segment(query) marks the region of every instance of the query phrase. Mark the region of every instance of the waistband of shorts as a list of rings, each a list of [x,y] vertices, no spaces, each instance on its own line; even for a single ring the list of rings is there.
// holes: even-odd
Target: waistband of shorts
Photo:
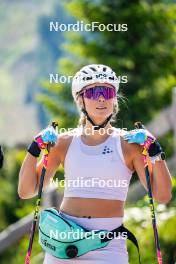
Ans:
[[[71,220],[75,221],[76,223],[83,224],[83,225],[88,227],[91,226],[100,229],[102,228],[110,230],[115,228],[123,224],[123,217],[115,217],[101,218],[97,218],[79,217],[70,215],[65,213],[60,210],[59,209],[59,213],[62,217],[62,215]]]
[[[99,217],[83,216],[81,217],[70,215],[66,213],[61,210],[59,210],[59,214],[60,214],[64,216],[73,218],[78,219],[93,219],[91,220],[99,219],[100,221],[102,220],[106,220],[104,221],[108,220],[106,221],[111,220],[109,221],[113,220],[117,220],[115,219],[122,220],[123,222],[124,217],[107,217],[103,218]]]

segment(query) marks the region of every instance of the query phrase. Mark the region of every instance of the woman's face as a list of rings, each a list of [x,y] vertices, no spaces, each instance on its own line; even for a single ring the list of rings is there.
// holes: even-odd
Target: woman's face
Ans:
[[[116,99],[117,98],[113,98],[106,100],[103,95],[100,95],[98,99],[96,100],[89,99],[84,97],[85,106],[88,113],[91,118],[95,121],[104,121],[111,113],[112,115],[114,102]],[[96,83],[86,86],[86,88],[91,88],[96,86],[100,86],[113,87],[112,85],[103,83]]]

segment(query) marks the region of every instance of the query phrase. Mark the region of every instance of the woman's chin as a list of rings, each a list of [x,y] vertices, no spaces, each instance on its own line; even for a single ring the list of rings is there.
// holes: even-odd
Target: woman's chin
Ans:
[[[92,115],[93,120],[97,120],[98,123],[100,123],[104,122],[106,118],[109,118],[107,117],[111,114],[107,114],[107,112],[106,111],[98,112],[97,110],[96,115],[94,115],[96,114]]]
[[[107,109],[95,109],[95,114],[98,116],[103,116],[107,115]]]

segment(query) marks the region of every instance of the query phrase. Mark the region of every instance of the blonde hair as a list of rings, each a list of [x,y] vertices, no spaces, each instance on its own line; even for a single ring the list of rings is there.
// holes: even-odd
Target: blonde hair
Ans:
[[[84,114],[81,110],[81,106],[79,98],[80,98],[80,94],[79,96],[77,96],[76,100],[74,100],[76,104],[77,108],[79,112],[80,117],[78,122],[78,126],[85,126],[87,117]],[[113,106],[113,111],[112,116],[110,120],[110,123],[115,123],[116,121],[116,116],[118,113],[120,109],[119,108],[118,98],[122,98],[123,97],[122,95],[118,95],[116,98],[116,99]]]

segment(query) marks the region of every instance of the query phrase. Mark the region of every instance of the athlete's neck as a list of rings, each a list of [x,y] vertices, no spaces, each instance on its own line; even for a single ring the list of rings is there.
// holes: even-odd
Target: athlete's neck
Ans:
[[[103,128],[98,129],[100,130],[94,130],[93,125],[89,122],[86,120],[86,123],[84,127],[83,128],[83,137],[88,139],[88,138],[93,140],[96,141],[100,140],[105,138],[113,132],[113,128],[111,124],[108,122],[106,126]]]

